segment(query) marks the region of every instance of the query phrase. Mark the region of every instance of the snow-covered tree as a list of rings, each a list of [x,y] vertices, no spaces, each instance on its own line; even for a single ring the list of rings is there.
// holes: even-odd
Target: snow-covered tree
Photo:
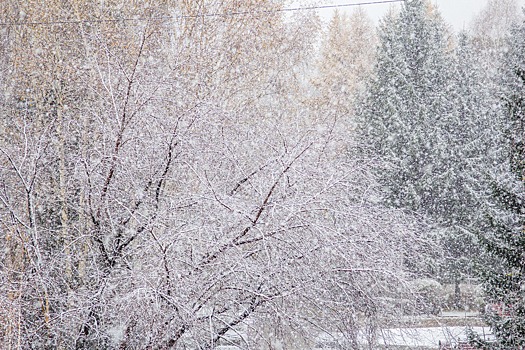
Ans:
[[[512,29],[508,39],[509,49],[505,56],[501,73],[501,100],[504,125],[504,138],[499,146],[507,160],[494,167],[491,191],[493,197],[486,206],[488,224],[481,233],[484,247],[491,259],[490,263],[484,265],[481,274],[489,308],[485,316],[496,337],[496,341],[484,346],[493,349],[517,349],[525,346],[525,260],[524,209],[525,193],[524,186],[525,142],[524,137],[525,117],[525,22]]]
[[[508,33],[511,27],[519,22],[523,15],[520,10],[517,0],[503,0],[499,1],[493,0],[489,0],[481,11],[475,17],[470,26],[470,30],[473,42],[479,50],[478,54],[485,62],[486,69],[490,70],[492,75],[496,77],[502,59],[505,55],[508,43],[506,39]]]
[[[492,145],[498,141],[498,126],[494,114],[493,86],[490,82],[490,70],[485,67],[467,34],[461,34],[455,49],[446,26],[435,9],[426,1],[406,1],[399,16],[392,15],[383,21],[374,79],[369,85],[368,95],[359,110],[361,143],[384,161],[377,173],[387,192],[385,199],[389,205],[420,213],[429,220],[431,235],[441,242],[444,254],[434,260],[430,272],[445,282],[456,284],[456,297],[452,307],[459,307],[459,284],[464,277],[473,274],[472,262],[479,254],[476,233],[484,219],[477,209],[484,201],[483,193],[489,182],[487,172],[499,156],[493,152]]]
[[[474,37],[475,37],[479,44],[483,44],[485,49],[496,46],[506,39],[505,38],[512,25],[519,21],[520,13],[517,0],[489,0],[482,10],[477,15],[474,19],[471,25]]]
[[[450,74],[450,61],[446,27],[439,15],[428,12],[427,3],[421,0],[405,2],[399,16],[393,15],[383,21],[379,35],[380,45],[377,55],[377,61],[373,80],[370,84],[365,100],[360,108],[359,115],[361,126],[362,142],[370,146],[371,150],[388,162],[389,166],[382,171],[381,180],[388,192],[386,198],[390,205],[433,214],[442,210],[439,205],[439,190],[433,187],[434,175],[441,173],[443,169],[436,169],[435,152],[439,141],[436,137],[436,124],[447,111],[446,100],[446,89]]]
[[[313,38],[307,17],[284,18],[280,1],[200,1],[138,3],[123,1],[28,2],[6,10],[13,21],[56,21],[55,14],[72,22],[14,27],[2,49],[2,62],[14,62],[1,81],[0,180],[1,269],[0,274],[0,337],[3,348],[211,348],[228,342],[227,333],[239,331],[245,340],[244,348],[271,341],[262,330],[288,326],[295,330],[340,329],[355,340],[364,318],[371,336],[389,301],[405,278],[402,257],[411,256],[417,230],[407,216],[374,201],[377,185],[364,160],[349,158],[340,148],[342,135],[329,128],[311,128],[301,121],[307,118],[299,100],[293,98],[304,59],[312,48]],[[232,14],[240,5],[246,13]]]
[[[501,125],[497,117],[494,77],[470,37],[465,33],[460,33],[452,66],[453,73],[450,78],[446,92],[449,109],[437,122],[436,162],[443,172],[435,176],[433,186],[440,190],[439,204],[442,209],[439,215],[434,217],[440,226],[440,237],[445,249],[445,262],[441,267],[441,275],[447,282],[456,284],[455,306],[459,308],[459,283],[463,277],[473,275],[475,262],[483,259],[476,234],[484,221],[483,215],[479,209],[484,204],[486,189],[490,183],[489,169],[501,159],[500,153],[493,149],[500,141]]]
[[[375,27],[363,9],[357,9],[349,15],[335,11],[324,35],[321,50],[321,56],[318,63],[318,73],[313,82],[316,89],[316,98],[312,101],[318,108],[316,112],[318,118],[342,118],[349,120],[353,114],[357,95],[363,91],[366,79],[371,72],[373,66],[376,43]]]

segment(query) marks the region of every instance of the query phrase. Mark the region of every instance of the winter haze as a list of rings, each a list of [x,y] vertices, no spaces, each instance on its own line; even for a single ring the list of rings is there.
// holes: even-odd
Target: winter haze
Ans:
[[[525,349],[525,25],[520,9],[523,3],[513,0],[461,1],[404,0],[388,6],[372,4],[327,11],[319,9],[337,1],[299,2],[280,0],[6,0],[0,1],[0,349],[353,350],[510,350]]]

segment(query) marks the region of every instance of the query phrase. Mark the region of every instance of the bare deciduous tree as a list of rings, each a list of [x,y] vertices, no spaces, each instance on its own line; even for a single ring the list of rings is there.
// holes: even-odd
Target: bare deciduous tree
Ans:
[[[395,296],[403,277],[403,260],[411,254],[406,245],[417,239],[417,231],[401,213],[377,205],[375,180],[368,171],[366,160],[353,159],[345,144],[345,131],[332,122],[309,127],[311,117],[300,99],[304,83],[300,76],[315,40],[316,21],[305,16],[284,19],[281,1],[210,1],[166,2],[141,6],[113,1],[97,6],[82,1],[19,7],[2,8],[14,20],[55,20],[48,8],[76,22],[13,27],[2,47],[2,62],[17,62],[2,80],[2,132],[0,136],[0,221],[4,235],[1,260],[1,315],[7,320],[0,333],[5,348],[211,348],[228,342],[230,332],[239,331],[248,348],[279,339],[287,343],[283,332],[266,333],[267,328],[288,327],[308,341],[321,329],[339,329],[356,343],[358,330],[365,325],[372,335],[386,300]],[[111,21],[82,21],[107,18]]]

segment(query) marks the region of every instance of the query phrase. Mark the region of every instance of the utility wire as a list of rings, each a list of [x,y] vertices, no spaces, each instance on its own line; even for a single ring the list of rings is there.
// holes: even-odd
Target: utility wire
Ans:
[[[379,0],[377,1],[370,1],[355,3],[325,5],[302,7],[286,8],[274,10],[244,11],[221,13],[209,13],[190,15],[161,16],[157,17],[145,18],[140,17],[136,18],[106,19],[67,20],[32,22],[0,22],[0,26],[43,26],[57,24],[79,24],[96,23],[119,22],[138,21],[161,20],[165,20],[183,18],[195,18],[218,17],[227,17],[240,15],[263,14],[272,14],[280,12],[291,12],[311,10],[340,8],[358,6],[404,2],[406,0]]]

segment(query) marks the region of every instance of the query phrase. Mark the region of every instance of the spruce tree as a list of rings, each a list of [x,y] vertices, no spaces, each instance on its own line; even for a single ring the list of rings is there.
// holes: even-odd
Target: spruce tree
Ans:
[[[381,160],[383,165],[377,174],[384,187],[386,204],[421,214],[433,224],[428,229],[443,247],[443,254],[423,270],[442,282],[455,284],[455,296],[450,307],[461,309],[459,285],[466,276],[472,275],[472,262],[479,254],[476,232],[480,224],[479,207],[484,198],[478,195],[486,185],[485,169],[494,162],[494,156],[489,150],[494,141],[492,130],[494,123],[491,113],[493,102],[488,74],[466,34],[461,34],[456,49],[445,24],[436,11],[425,0],[406,1],[399,15],[387,17],[382,24],[374,80],[368,85],[368,94],[359,109],[359,129],[363,144]]]
[[[446,26],[438,15],[430,11],[426,1],[420,0],[406,1],[400,14],[388,16],[381,25],[379,36],[380,44],[377,55],[374,80],[369,85],[367,95],[358,112],[360,131],[364,144],[369,145],[372,152],[388,162],[389,166],[381,172],[380,179],[387,190],[386,201],[392,206],[427,212],[432,211],[437,208],[433,203],[437,197],[432,188],[433,176],[437,169],[433,168],[433,151],[436,147],[434,138],[436,119],[445,114],[443,93],[447,84],[450,64],[447,54]]]
[[[440,141],[437,129],[440,123],[439,119],[447,115],[448,111],[446,90],[450,80],[452,62],[446,26],[437,12],[424,0],[405,1],[400,14],[390,13],[382,21],[379,32],[379,46],[377,52],[373,78],[368,84],[366,94],[357,109],[358,133],[363,149],[378,161],[376,171],[378,179],[384,189],[383,200],[386,205],[407,210],[432,218],[442,211],[439,203],[441,190],[435,186],[435,181],[444,171],[438,167],[436,150]],[[434,261],[424,258],[421,262],[407,261],[408,265],[417,272],[434,275],[437,271]]]
[[[525,22],[511,31],[501,73],[502,79],[502,88],[501,101],[503,117],[506,124],[503,143],[500,147],[506,154],[506,161],[499,166],[491,187],[493,198],[486,207],[488,223],[481,235],[485,248],[491,259],[490,263],[485,265],[481,273],[488,305],[485,316],[497,340],[493,343],[485,344],[485,348],[494,349],[522,349],[525,345],[525,188],[525,39]]]
[[[434,179],[434,185],[439,196],[436,202],[439,206],[439,210],[435,210],[433,218],[440,226],[440,237],[445,253],[445,258],[441,266],[441,276],[444,281],[455,284],[455,294],[450,307],[461,308],[459,284],[466,277],[472,277],[477,260],[484,259],[476,233],[485,219],[479,209],[485,200],[483,194],[489,183],[486,173],[489,167],[500,160],[499,153],[493,151],[493,145],[499,144],[498,119],[494,118],[494,106],[497,102],[494,93],[491,72],[486,66],[486,62],[481,58],[471,38],[465,33],[460,33],[454,55],[450,80],[447,86],[446,93],[448,107],[445,115],[437,121],[436,130],[438,140],[434,158],[438,168],[443,172]]]

